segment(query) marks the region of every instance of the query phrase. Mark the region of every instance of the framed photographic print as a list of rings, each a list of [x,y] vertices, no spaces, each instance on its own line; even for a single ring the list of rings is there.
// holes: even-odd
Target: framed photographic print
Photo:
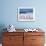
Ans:
[[[35,8],[29,7],[19,7],[18,10],[18,21],[35,21]]]

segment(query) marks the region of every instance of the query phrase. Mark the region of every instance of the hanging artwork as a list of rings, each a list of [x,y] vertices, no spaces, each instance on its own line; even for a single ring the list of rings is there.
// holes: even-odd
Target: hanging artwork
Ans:
[[[18,10],[18,21],[35,21],[35,8],[27,7],[19,7]]]

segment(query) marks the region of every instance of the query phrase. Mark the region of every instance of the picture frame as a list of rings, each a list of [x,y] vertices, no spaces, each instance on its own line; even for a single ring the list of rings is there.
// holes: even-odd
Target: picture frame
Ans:
[[[18,21],[35,21],[35,8],[31,7],[19,7],[18,9],[18,13],[17,13],[18,15],[17,19],[18,17]]]

